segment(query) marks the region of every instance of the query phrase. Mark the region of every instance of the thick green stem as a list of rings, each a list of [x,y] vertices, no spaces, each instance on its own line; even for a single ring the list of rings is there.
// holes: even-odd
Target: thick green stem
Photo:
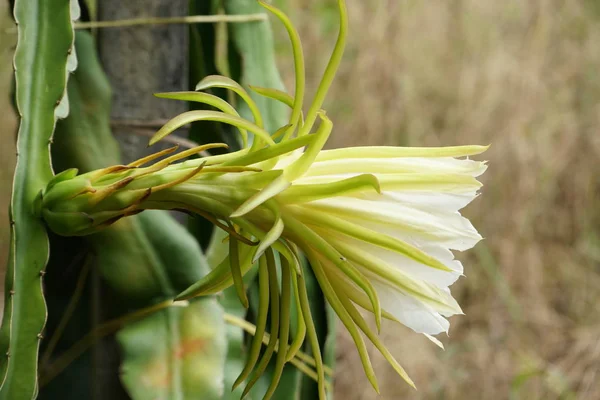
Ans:
[[[66,116],[69,107],[64,97],[68,74],[77,65],[72,54],[73,34],[72,18],[77,18],[78,7],[67,0],[16,0],[14,11],[19,37],[15,55],[16,100],[21,119],[17,147],[17,162],[14,179],[10,213],[11,233],[11,245],[5,285],[5,307],[3,323],[0,332],[0,399],[30,399],[36,396],[38,391],[37,377],[38,351],[46,319],[46,307],[42,290],[42,279],[49,252],[48,240],[44,224],[34,213],[34,202],[38,194],[53,177],[49,151],[49,146],[57,118]]]

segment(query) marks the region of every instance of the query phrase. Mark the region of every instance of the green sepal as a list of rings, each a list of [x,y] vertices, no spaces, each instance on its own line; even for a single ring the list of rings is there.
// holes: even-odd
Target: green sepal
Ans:
[[[286,199],[293,200],[293,204],[315,201],[320,199],[333,197],[351,193],[355,191],[360,191],[370,187],[375,191],[381,193],[381,189],[379,181],[375,175],[371,174],[362,174],[353,177],[329,183],[317,184],[302,184],[294,185],[279,196],[279,199],[284,203]]]
[[[214,88],[220,88],[232,90],[243,99],[251,111],[256,125],[262,128],[263,126],[263,120],[259,108],[243,87],[231,78],[219,75],[210,75],[201,80],[196,86],[194,90],[199,91]]]
[[[89,215],[83,212],[55,212],[48,209],[42,209],[42,215],[45,221],[52,230],[54,232],[63,236],[72,236],[72,232],[82,232],[92,227],[94,223],[94,219]]]
[[[55,184],[75,178],[77,175],[79,171],[77,168],[70,168],[68,169],[63,171],[55,175],[46,187],[47,190],[51,189]]]

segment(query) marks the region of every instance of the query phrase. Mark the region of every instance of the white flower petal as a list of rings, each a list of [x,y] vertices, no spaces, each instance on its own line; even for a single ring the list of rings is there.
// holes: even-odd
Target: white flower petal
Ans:
[[[445,349],[443,343],[435,337],[428,334],[425,334],[423,335],[437,346],[443,350]]]
[[[427,211],[445,210],[447,212],[457,212],[466,206],[478,196],[476,191],[471,190],[461,193],[447,193],[427,191],[385,191],[381,194],[372,191],[358,194],[356,197],[366,200],[381,201],[397,203]]]
[[[365,277],[371,281],[378,281],[394,288],[404,294],[412,297],[429,306],[433,310],[447,316],[449,315],[462,314],[461,308],[453,297],[447,287],[439,287],[409,274],[396,267],[389,265],[384,261],[370,253],[364,251],[345,241],[335,241],[333,244],[338,252],[343,256],[359,270]],[[332,263],[331,258],[328,262]]]
[[[283,169],[285,168],[300,158],[303,154],[304,153],[303,148],[298,148],[300,149],[297,149],[292,152],[280,157],[277,162],[275,166],[272,168],[275,170],[279,169]]]
[[[406,274],[413,277],[435,285],[441,288],[446,288],[452,284],[461,276],[463,269],[462,264],[458,261],[453,259],[452,253],[449,250],[450,257],[438,247],[432,246],[426,252],[440,261],[454,271],[445,271],[429,267],[399,253],[347,236],[329,237],[328,240],[335,248],[339,249],[346,246],[351,246],[355,249],[363,251],[371,255],[371,258],[375,259],[379,262],[387,264],[400,270]],[[315,228],[315,230],[323,236],[322,230]]]
[[[331,212],[357,224],[421,246],[429,243],[441,245],[453,249],[462,251],[473,247],[481,238],[468,219],[464,218],[458,212],[445,212],[441,210],[435,213],[422,210],[396,203],[384,201],[364,200],[341,196],[330,199],[319,200],[309,203],[310,207]]]
[[[350,159],[333,160],[317,162],[313,163],[310,168],[304,176],[315,176],[337,174],[355,174],[364,173],[385,174],[406,172],[407,173],[417,173],[430,172],[456,174],[463,174],[476,177],[484,173],[487,168],[486,164],[483,162],[465,159],[457,159],[449,157],[439,158],[427,158],[415,157],[413,158],[405,158],[383,159],[378,158]]]
[[[374,158],[426,157],[429,158],[452,157],[462,157],[480,154],[487,150],[490,146],[471,145],[466,146],[426,147],[377,146],[350,147],[321,151],[316,161],[322,161],[336,159],[351,159]]]
[[[441,193],[475,193],[481,188],[482,184],[474,177],[462,174],[426,173],[419,173],[411,172],[405,173],[369,174],[376,176],[383,192],[403,193],[424,192],[425,195]],[[315,176],[300,178],[294,181],[294,185],[326,184],[341,181],[361,174],[334,174]],[[373,193],[373,191],[368,191],[368,193]]]
[[[381,302],[382,308],[398,319],[399,322],[419,333],[433,335],[448,331],[449,327],[449,322],[437,312],[427,305],[412,297],[408,296],[393,288],[380,282],[374,281],[373,284]]]

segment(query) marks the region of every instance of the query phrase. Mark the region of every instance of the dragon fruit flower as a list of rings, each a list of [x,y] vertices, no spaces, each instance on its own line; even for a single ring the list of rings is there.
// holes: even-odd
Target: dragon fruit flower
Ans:
[[[241,135],[242,150],[220,155],[183,160],[200,152],[227,145],[212,143],[172,155],[172,148],[131,163],[78,175],[75,169],[58,174],[39,196],[37,210],[51,229],[62,235],[88,235],[125,217],[148,209],[181,210],[205,217],[228,233],[229,254],[211,273],[179,295],[176,300],[214,294],[234,285],[243,304],[249,306],[242,277],[257,267],[260,297],[255,336],[250,346],[247,363],[235,386],[250,378],[245,394],[262,374],[277,349],[274,378],[264,398],[272,397],[284,365],[296,356],[307,337],[314,355],[308,362],[315,369],[321,398],[326,398],[325,371],[310,311],[301,263],[306,256],[326,298],[354,339],[369,381],[379,390],[360,330],[410,385],[414,384],[358,311],[357,306],[372,313],[379,331],[382,318],[392,319],[436,341],[431,335],[449,331],[448,316],[463,313],[448,289],[462,274],[463,268],[451,250],[465,251],[482,239],[472,224],[458,212],[476,197],[481,186],[477,179],[486,169],[485,163],[468,158],[486,151],[485,145],[432,148],[388,147],[357,147],[322,150],[334,126],[321,107],[343,55],[348,25],[345,1],[339,0],[341,26],[337,43],[313,102],[304,116],[304,61],[300,40],[288,17],[271,5],[260,3],[282,21],[290,35],[295,59],[296,84],[294,96],[274,89],[251,87],[257,93],[285,103],[291,108],[290,123],[274,132],[265,131],[260,111],[245,88],[225,76],[209,76],[199,83],[196,92],[162,93],[159,97],[206,103],[219,111],[187,111],[168,122],[151,140],[151,145],[185,124],[198,121],[216,121],[234,126]],[[201,91],[217,87],[235,91],[247,104],[253,115],[252,120],[243,119],[227,101]],[[298,311],[297,334],[290,338],[290,307],[293,300]],[[269,343],[259,358],[269,312],[271,317]],[[248,133],[254,138],[249,145]]]

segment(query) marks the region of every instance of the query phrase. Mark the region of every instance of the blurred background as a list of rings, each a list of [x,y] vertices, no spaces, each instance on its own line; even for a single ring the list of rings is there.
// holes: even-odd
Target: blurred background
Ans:
[[[465,276],[452,288],[466,315],[451,318],[450,336],[441,338],[447,350],[442,351],[426,339],[396,324],[384,325],[385,342],[416,383],[419,391],[411,390],[376,351],[370,351],[383,393],[377,397],[367,382],[353,344],[340,328],[335,386],[337,399],[600,399],[600,3],[596,0],[453,0],[347,0],[351,18],[350,42],[343,65],[325,106],[336,127],[329,146],[370,145],[436,146],[474,144],[493,144],[481,158],[490,160],[482,195],[463,211],[486,238],[474,249],[459,256],[465,264]],[[317,86],[337,33],[337,11],[332,0],[276,0],[298,26],[306,52],[309,88]],[[8,243],[6,217],[14,155],[10,140],[16,121],[9,100],[14,42],[5,2],[0,2],[0,94],[0,144],[0,263],[3,267]],[[274,24],[282,74],[290,88],[293,80],[289,44],[281,26]]]

